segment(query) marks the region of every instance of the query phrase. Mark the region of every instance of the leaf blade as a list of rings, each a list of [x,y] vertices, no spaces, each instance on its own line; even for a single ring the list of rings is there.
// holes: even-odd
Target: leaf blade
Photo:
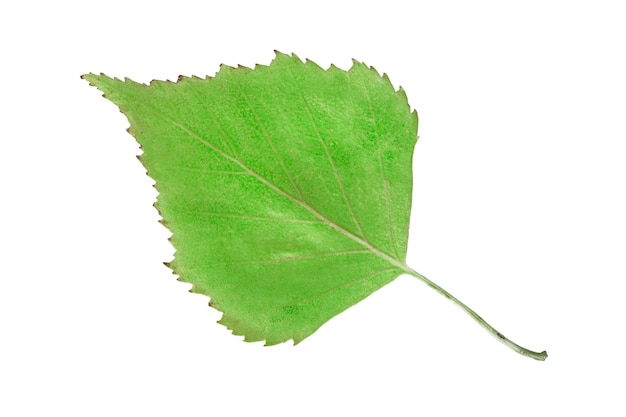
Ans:
[[[417,136],[417,115],[410,110],[404,95],[395,91],[387,79],[357,61],[348,72],[332,67],[326,72],[309,61],[302,63],[297,57],[278,54],[270,66],[252,69],[223,67],[213,79],[183,78],[176,83],[153,81],[150,86],[93,75],[84,76],[125,113],[131,125],[129,130],[145,150],[141,158],[160,193],[156,205],[173,234],[172,241],[177,250],[175,259],[169,265],[181,280],[193,283],[193,291],[211,296],[211,305],[224,313],[221,323],[250,341],[265,340],[270,345],[288,340],[301,341],[328,320],[407,271],[403,266],[407,242],[412,180],[410,163]],[[409,203],[396,210],[397,199]],[[372,118],[381,113],[383,122]]]

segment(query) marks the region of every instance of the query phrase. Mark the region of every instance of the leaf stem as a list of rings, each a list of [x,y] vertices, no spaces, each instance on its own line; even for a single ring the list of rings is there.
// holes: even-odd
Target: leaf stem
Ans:
[[[543,362],[548,356],[546,351],[538,352],[532,351],[521,346],[510,340],[483,319],[483,318],[470,308],[447,291],[421,274],[407,266],[403,269],[409,274],[417,278],[451,301],[458,306],[474,319],[479,324],[493,336],[502,343],[514,351],[520,354]]]

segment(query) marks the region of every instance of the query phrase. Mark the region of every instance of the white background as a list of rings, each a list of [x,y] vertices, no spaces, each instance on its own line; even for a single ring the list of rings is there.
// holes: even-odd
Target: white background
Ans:
[[[626,277],[626,114],[625,13],[619,1],[457,1],[348,3],[332,2],[103,2],[8,2],[0,8],[1,75],[0,226],[0,416],[208,416],[276,415],[492,416],[625,415],[624,284]],[[402,85],[420,116],[420,136],[414,160],[415,183],[410,242],[409,264],[460,298],[511,339],[531,349],[549,351],[547,362],[536,362],[506,349],[451,303],[415,279],[404,276],[331,321],[297,347],[286,344],[270,348],[243,342],[216,323],[220,314],[208,307],[206,297],[192,294],[161,264],[174,253],[154,208],[155,190],[135,156],[139,151],[123,114],[78,76],[90,71],[147,82],[154,78],[175,80],[178,75],[214,75],[221,63],[250,66],[272,61],[274,49],[348,69],[353,57],[388,73],[394,85]]]

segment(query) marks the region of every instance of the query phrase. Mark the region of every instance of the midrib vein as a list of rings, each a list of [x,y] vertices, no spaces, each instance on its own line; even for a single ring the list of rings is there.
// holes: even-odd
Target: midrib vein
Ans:
[[[357,236],[333,222],[305,202],[298,199],[286,192],[257,173],[250,168],[239,159],[229,155],[203,138],[187,127],[171,119],[162,113],[147,105],[146,107],[172,125],[184,131],[192,137],[219,154],[226,159],[235,163],[248,173],[267,186],[288,199],[306,209],[328,226],[365,247],[373,253],[405,272],[411,274],[412,271],[410,267],[382,251],[374,246],[369,242]]]

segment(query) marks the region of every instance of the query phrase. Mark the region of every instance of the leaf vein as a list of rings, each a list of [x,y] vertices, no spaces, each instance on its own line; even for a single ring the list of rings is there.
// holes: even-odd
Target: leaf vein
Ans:
[[[280,164],[283,170],[287,176],[292,185],[298,194],[301,200],[305,200],[301,190],[295,181],[295,180],[287,168],[283,159],[277,150],[270,136],[267,132],[262,122],[261,121],[257,112],[250,103],[249,99],[243,90],[241,89],[242,96],[243,96],[248,106],[254,115],[256,119],[258,125],[269,144],[277,160]]]
[[[380,274],[393,271],[397,271],[397,268],[387,268],[381,270],[375,271],[355,279],[325,290],[321,292],[298,300],[287,304],[275,307],[270,308],[265,311],[266,313],[270,311],[288,307],[298,305],[317,298],[320,298],[333,292],[338,290],[368,279]]]
[[[367,85],[366,84],[364,91],[368,101],[368,105],[373,122],[375,133],[378,140],[377,142],[378,148],[378,159],[385,192],[385,196],[387,220],[387,232],[390,246],[394,253],[396,260],[400,261],[393,236],[392,228],[391,213],[389,191],[389,183],[387,179],[382,158],[382,140],[378,126],[376,115],[373,109],[370,93]]]
[[[191,88],[192,94],[196,96],[196,97],[200,102],[207,113],[211,118],[213,122],[217,127],[227,141],[227,143],[231,151],[236,158],[239,158],[239,155],[234,145],[232,138],[227,133],[217,119],[203,98],[197,93],[195,89]]]
[[[218,265],[233,265],[256,264],[265,264],[297,261],[305,259],[313,259],[334,256],[366,253],[370,254],[372,252],[368,250],[346,250],[344,251],[339,251],[320,253],[298,256],[292,256],[279,258],[243,261],[238,261],[218,262],[190,267],[185,268],[188,269],[202,269]]]
[[[181,166],[163,165],[160,167],[176,170],[207,173],[211,173],[223,175],[250,175],[248,172],[242,171],[215,170],[199,168],[193,168]],[[186,140],[191,138],[189,136],[185,136]]]
[[[195,212],[193,213],[204,215],[223,217],[241,218],[245,219],[258,220],[262,220],[282,222],[312,223],[313,224],[323,224],[323,222],[319,220],[311,220],[290,218],[270,217],[255,216],[238,214],[229,213],[207,212]]]
[[[328,146],[322,137],[321,133],[311,113],[310,107],[300,87],[298,90],[300,97],[303,101],[308,118],[316,133],[318,140],[322,145],[333,170],[336,179],[341,191],[347,207],[358,229],[361,236],[364,240],[367,240],[361,225],[356,216],[349,199],[342,179],[338,171],[336,164]],[[290,69],[289,71],[290,75],[296,86],[299,86],[295,79]]]

